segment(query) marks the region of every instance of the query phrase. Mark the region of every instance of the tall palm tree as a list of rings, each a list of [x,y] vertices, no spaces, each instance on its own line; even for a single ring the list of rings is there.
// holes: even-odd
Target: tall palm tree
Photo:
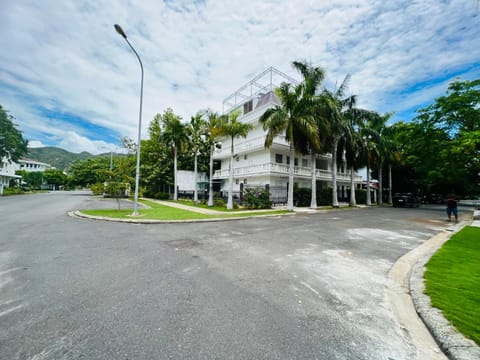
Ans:
[[[183,148],[188,141],[188,137],[185,125],[181,121],[181,117],[174,114],[172,109],[167,109],[163,115],[162,120],[162,130],[161,139],[167,146],[171,146],[173,151],[174,159],[174,195],[173,200],[176,201],[178,200],[177,180],[177,155],[179,150]]]
[[[207,139],[210,145],[210,162],[209,171],[210,169],[209,178],[209,193],[208,206],[211,207],[214,205],[213,198],[213,157],[216,146],[216,141],[222,134],[222,117],[217,113],[207,109],[206,114],[207,120],[205,129],[206,133]]]
[[[269,109],[260,117],[259,122],[263,125],[263,129],[267,131],[265,142],[265,147],[270,147],[275,137],[281,134],[285,134],[285,137],[289,144],[290,151],[289,180],[287,210],[293,211],[294,163],[295,151],[302,145],[295,142],[300,139],[307,139],[315,145],[317,140],[317,128],[314,116],[312,113],[311,96],[305,96],[305,88],[300,84],[296,86],[288,83],[283,83],[274,91],[281,101],[281,104]]]
[[[222,122],[221,131],[222,135],[230,137],[231,141],[231,149],[229,169],[229,184],[227,206],[229,210],[233,209],[233,172],[234,150],[234,139],[238,137],[246,137],[248,133],[253,127],[251,124],[246,124],[237,120],[240,115],[240,111],[235,111],[226,115],[226,119]]]
[[[202,142],[202,138],[205,132],[206,121],[203,118],[203,113],[198,112],[195,116],[192,116],[187,128],[190,138],[190,142],[192,146],[194,153],[194,204],[197,205],[198,203],[197,176],[197,160],[199,148]]]
[[[339,207],[337,188],[337,153],[340,140],[350,129],[346,119],[346,113],[348,110],[353,108],[356,102],[356,95],[344,96],[351,76],[347,74],[340,86],[336,90],[332,91],[325,89],[322,94],[325,100],[324,115],[329,120],[330,134],[330,140],[332,159],[332,207]]]
[[[383,205],[383,169],[385,162],[389,160],[391,153],[393,150],[393,142],[388,138],[389,128],[386,124],[391,116],[391,113],[386,113],[386,114],[377,116],[372,126],[376,133],[377,148],[376,159],[377,164],[378,168],[378,199],[377,201],[379,205]]]
[[[293,65],[301,74],[304,81],[299,85],[303,87],[303,96],[309,98],[310,102],[309,106],[311,107],[310,111],[315,114],[314,119],[316,123],[317,131],[316,138],[311,141],[311,139],[299,139],[301,142],[306,141],[305,145],[309,150],[311,157],[312,170],[311,189],[311,201],[310,208],[314,209],[317,208],[316,174],[316,155],[320,152],[322,143],[320,140],[324,138],[326,133],[325,126],[325,122],[318,108],[323,106],[323,98],[317,95],[318,89],[325,77],[325,72],[323,68],[319,67],[315,67],[305,61],[294,61]]]

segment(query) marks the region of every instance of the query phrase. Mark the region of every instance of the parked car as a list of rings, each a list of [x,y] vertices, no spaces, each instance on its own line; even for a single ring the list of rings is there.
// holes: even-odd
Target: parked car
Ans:
[[[419,207],[420,202],[418,198],[411,193],[396,193],[393,198],[393,207]]]
[[[443,195],[439,194],[431,194],[427,196],[427,203],[430,204],[443,204],[445,203],[445,199]]]

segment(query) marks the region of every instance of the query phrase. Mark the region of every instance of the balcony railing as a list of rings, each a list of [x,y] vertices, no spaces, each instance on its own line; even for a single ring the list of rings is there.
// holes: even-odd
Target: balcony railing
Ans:
[[[270,163],[265,163],[239,167],[234,167],[234,177],[239,177],[255,175],[263,175],[268,173],[272,173],[284,175],[288,175],[289,171],[289,165],[285,164],[280,164],[269,162]],[[312,168],[295,166],[294,171],[295,176],[307,177],[311,177]],[[330,170],[316,169],[316,175],[319,180],[330,180],[332,177],[332,173]],[[229,169],[219,170],[215,171],[213,178],[217,179],[228,178],[229,174]],[[337,180],[342,181],[350,181],[350,173],[337,173]],[[354,179],[357,183],[362,180],[361,176],[355,176]]]
[[[263,135],[243,141],[235,139],[234,145],[234,149],[235,153],[241,153],[246,152],[250,150],[264,148],[265,140],[265,136]],[[214,156],[217,158],[227,157],[230,156],[230,144],[226,144],[221,148],[215,150]],[[274,144],[289,146],[289,143],[282,137],[275,137],[273,143]]]

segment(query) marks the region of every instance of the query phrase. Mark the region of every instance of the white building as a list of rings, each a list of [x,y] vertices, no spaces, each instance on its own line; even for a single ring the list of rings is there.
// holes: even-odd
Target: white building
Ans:
[[[295,80],[273,68],[269,68],[224,100],[223,104],[225,113],[237,110],[241,111],[240,122],[253,124],[253,129],[248,134],[246,138],[238,138],[234,140],[234,147],[235,159],[233,168],[234,176],[234,193],[241,193],[245,186],[267,186],[273,202],[286,202],[288,183],[288,175],[290,159],[289,152],[289,144],[282,135],[275,138],[270,148],[264,146],[266,134],[258,120],[266,110],[280,104],[280,101],[273,91],[283,82],[297,83]],[[231,142],[229,138],[221,139],[222,145],[214,154],[214,159],[221,162],[221,169],[216,171],[213,177],[214,181],[221,181],[221,191],[227,193],[228,189]],[[297,154],[293,160],[295,167],[294,182],[300,187],[311,188],[312,159],[310,155]],[[327,186],[331,186],[331,154],[317,155],[316,162],[317,190]],[[345,198],[349,195],[350,181],[350,173],[342,166],[337,174],[337,182],[340,198]],[[355,182],[360,183],[362,179],[356,175]]]
[[[51,165],[37,161],[37,160],[28,159],[24,158],[25,159],[20,159],[16,165],[16,170],[24,170],[28,172],[43,172],[48,169],[52,168]]]
[[[21,176],[15,175],[16,168],[16,164],[12,162],[8,161],[8,159],[4,158],[0,160],[0,196],[3,195],[3,190],[4,188],[8,188],[11,180],[21,179]]]

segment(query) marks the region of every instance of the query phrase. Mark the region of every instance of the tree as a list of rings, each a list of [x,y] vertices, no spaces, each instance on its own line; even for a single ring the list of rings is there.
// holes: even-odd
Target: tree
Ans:
[[[285,134],[285,139],[288,141],[290,150],[289,179],[287,209],[293,212],[294,165],[294,159],[296,150],[300,147],[301,140],[297,146],[297,140],[304,139],[308,139],[314,143],[317,138],[318,131],[315,120],[315,116],[312,112],[311,100],[311,96],[305,96],[306,90],[302,84],[294,85],[287,83],[282,83],[275,91],[276,95],[280,98],[281,104],[269,109],[259,118],[259,122],[263,125],[263,129],[267,131],[265,142],[265,147],[269,148],[272,144],[275,137],[281,134]]]
[[[18,130],[13,122],[14,121],[14,117],[8,114],[8,113],[0,104],[0,159],[5,158],[9,161],[15,162],[28,152],[28,141],[23,138],[21,131]]]
[[[231,149],[229,169],[229,184],[227,206],[229,210],[233,209],[233,172],[234,150],[234,139],[240,137],[246,137],[248,133],[253,127],[251,124],[245,124],[238,121],[238,117],[240,116],[240,112],[234,111],[227,115],[221,124],[221,135],[231,138]]]
[[[67,175],[62,172],[64,171],[57,169],[46,169],[43,174],[43,178],[46,183],[50,185],[52,185],[54,190],[59,188],[61,186],[65,185],[67,180]]]
[[[330,131],[330,143],[332,158],[332,207],[339,207],[337,188],[337,154],[338,146],[342,136],[346,139],[350,137],[345,133],[350,131],[346,117],[346,113],[354,107],[356,102],[356,95],[346,96],[345,95],[351,75],[347,75],[337,90],[331,91],[325,88],[321,95],[324,99],[324,106],[321,110],[325,118],[328,119]]]
[[[197,205],[198,203],[197,177],[197,159],[199,150],[202,143],[203,137],[205,130],[206,123],[204,119],[202,113],[198,112],[195,116],[192,116],[187,128],[190,138],[190,142],[192,145],[193,154],[194,158],[194,204]]]
[[[210,207],[214,206],[213,197],[213,157],[216,146],[216,141],[222,133],[222,122],[223,118],[218,115],[219,114],[211,110],[207,110],[206,113],[207,118],[206,129],[206,134],[208,143],[210,147],[209,168],[209,193],[208,206]]]
[[[181,121],[181,117],[174,114],[172,109],[168,108],[164,113],[162,117],[161,122],[162,128],[161,139],[166,145],[171,147],[173,152],[174,162],[174,195],[173,200],[176,201],[178,200],[177,178],[177,161],[178,151],[183,149],[185,145],[188,141],[188,138],[185,125]]]
[[[323,98],[316,95],[318,89],[325,77],[325,72],[323,68],[319,67],[315,67],[305,62],[294,61],[293,66],[302,74],[303,80],[301,84],[303,88],[303,95],[305,98],[309,98],[309,106],[312,108],[306,111],[316,115],[314,118],[317,131],[315,138],[309,139],[305,138],[300,142],[304,142],[303,148],[308,149],[311,155],[312,170],[311,193],[311,200],[310,207],[313,209],[317,208],[316,174],[316,156],[321,150],[321,143],[320,139],[325,137],[327,132],[325,129],[325,122],[318,108],[323,106]]]

